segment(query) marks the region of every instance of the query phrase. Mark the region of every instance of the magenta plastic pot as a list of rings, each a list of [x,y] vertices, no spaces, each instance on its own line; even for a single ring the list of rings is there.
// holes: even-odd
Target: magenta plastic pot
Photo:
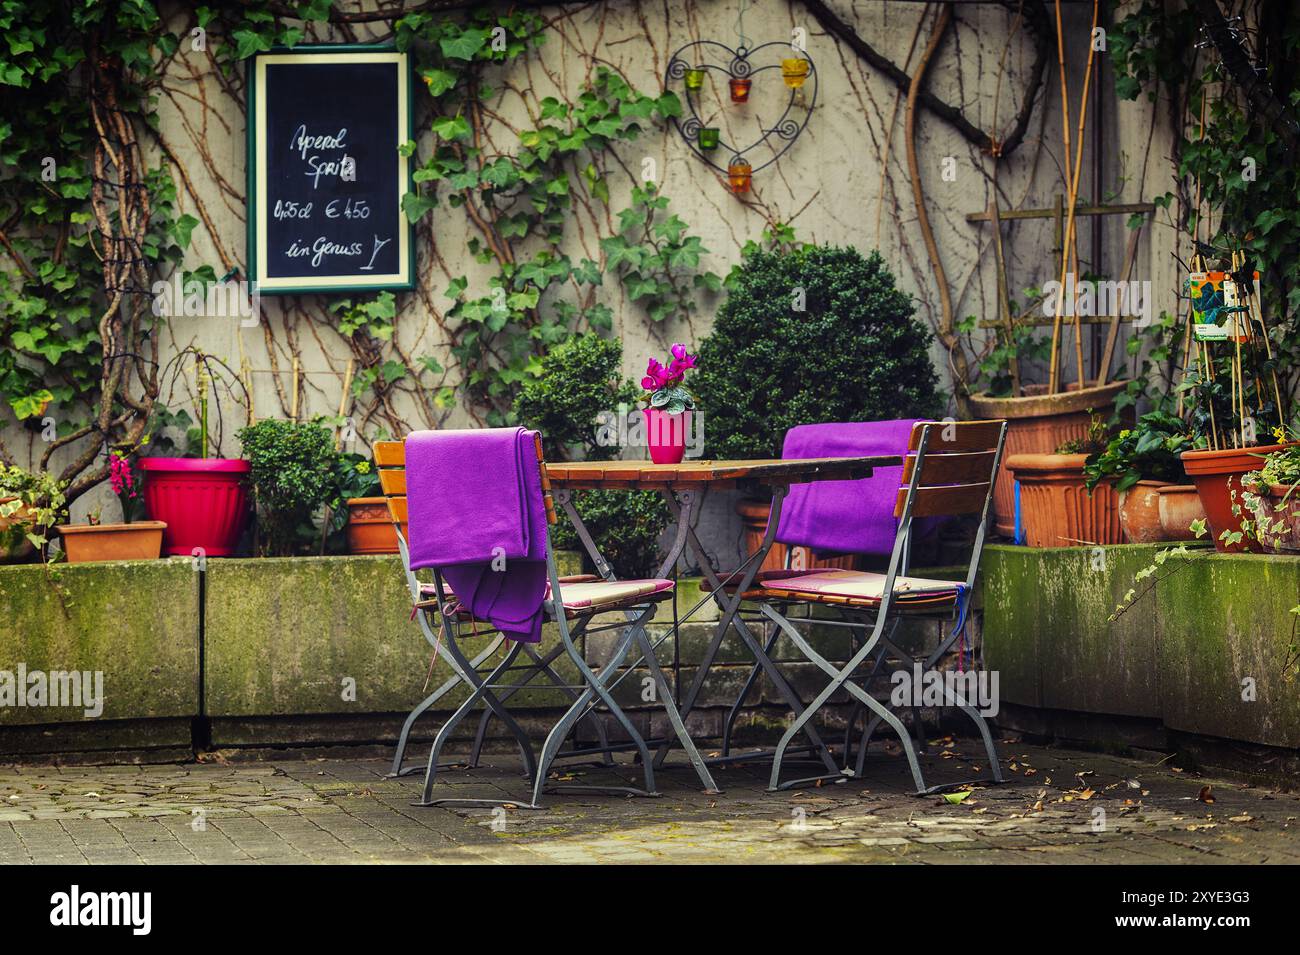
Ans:
[[[207,459],[144,457],[137,461],[145,476],[144,494],[148,518],[166,522],[162,552],[169,555],[232,556],[249,517],[249,499],[246,477],[250,469],[249,462],[241,459]]]
[[[683,460],[686,448],[686,435],[691,426],[692,412],[688,411],[672,414],[666,413],[659,409],[647,408],[642,410],[646,420],[647,441],[652,462],[659,464],[676,464]]]

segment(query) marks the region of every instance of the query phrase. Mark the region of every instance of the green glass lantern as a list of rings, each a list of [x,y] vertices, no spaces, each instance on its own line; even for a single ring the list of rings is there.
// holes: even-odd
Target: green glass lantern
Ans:
[[[697,91],[701,89],[703,85],[705,74],[704,69],[695,68],[686,70],[684,82],[687,90]]]
[[[700,129],[698,141],[700,149],[704,151],[711,151],[717,149],[720,143],[720,129],[716,127],[705,127]]]

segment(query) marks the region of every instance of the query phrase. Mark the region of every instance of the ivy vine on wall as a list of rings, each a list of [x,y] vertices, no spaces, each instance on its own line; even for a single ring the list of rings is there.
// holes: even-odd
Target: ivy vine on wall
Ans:
[[[284,301],[283,331],[262,323],[273,372],[286,351],[298,352],[298,321],[343,337],[359,366],[351,384],[363,428],[378,416],[394,429],[405,426],[393,403],[402,390],[426,413],[458,404],[481,424],[513,421],[513,399],[549,347],[581,330],[609,331],[614,319],[603,286],[608,275],[649,322],[691,318],[702,292],[717,291],[721,279],[700,266],[706,250],[650,179],[628,166],[618,149],[681,111],[676,96],[641,94],[609,66],[595,69],[571,103],[549,96],[517,126],[499,112],[501,75],[547,40],[547,23],[536,11],[486,5],[464,13],[395,2],[369,11],[321,0],[295,3],[258,0],[175,9],[142,0],[98,0],[36,5],[0,0],[0,165],[0,252],[16,264],[0,281],[0,424],[13,418],[39,428],[53,415],[58,435],[41,451],[42,468],[61,447],[71,454],[61,471],[73,499],[106,477],[106,449],[132,448],[147,437],[160,396],[157,322],[147,290],[177,269],[200,225],[217,254],[184,274],[211,282],[243,265],[216,229],[204,196],[160,130],[158,104],[178,97],[166,84],[167,72],[188,59],[190,76],[208,75],[242,108],[242,61],[258,52],[310,42],[390,41],[413,55],[424,90],[418,114],[432,141],[403,147],[417,160],[416,187],[403,204],[428,249],[433,237],[468,235],[468,249],[485,271],[452,277],[444,308],[424,295],[331,299],[306,296]],[[577,206],[607,226],[598,257],[573,260],[563,250],[566,228]],[[436,355],[409,353],[397,333],[400,322],[412,320],[436,323],[450,345],[451,368]],[[635,183],[627,209],[610,210],[612,178]],[[217,183],[230,181],[201,142],[198,152]],[[515,135],[509,152],[492,145],[502,127]],[[208,113],[218,110],[205,95],[184,94]],[[289,404],[278,374],[274,378],[282,407]],[[0,461],[16,457],[0,444]]]

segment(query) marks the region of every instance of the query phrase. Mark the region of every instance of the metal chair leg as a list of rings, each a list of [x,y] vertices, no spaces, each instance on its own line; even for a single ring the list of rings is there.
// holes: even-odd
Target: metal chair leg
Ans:
[[[440,729],[431,748],[421,799],[419,806],[445,805],[450,803],[474,805],[498,805],[508,803],[525,806],[531,805],[512,800],[459,798],[451,797],[434,800],[431,796],[438,765],[437,761],[443,747],[458,724],[489,692],[487,685],[495,680],[510,666],[520,650],[520,645],[516,643],[498,666],[491,671],[486,681],[480,679],[471,693]]]
[[[657,685],[661,696],[663,706],[674,730],[707,793],[716,794],[720,791],[698,751],[685,726],[682,718],[673,700],[673,692],[657,660],[644,626],[636,626],[635,632],[638,645]]]
[[[394,778],[418,771],[418,767],[412,767],[404,770],[402,766],[411,731],[417,719],[439,699],[464,680],[464,676],[455,662],[451,661],[453,675],[414,709],[408,716],[400,733],[389,777]],[[476,669],[493,654],[497,651],[504,640],[504,636],[498,635],[484,650],[469,662]]]
[[[722,740],[721,755],[725,757],[730,754],[731,739],[734,731],[735,724],[762,670],[761,665],[756,661],[751,668],[737,698],[732,705],[725,720]],[[775,628],[764,646],[764,651],[769,657],[778,637],[779,633]]]

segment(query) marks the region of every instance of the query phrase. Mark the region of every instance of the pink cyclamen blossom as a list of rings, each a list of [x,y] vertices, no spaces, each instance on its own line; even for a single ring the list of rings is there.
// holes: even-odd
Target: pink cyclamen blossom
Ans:
[[[646,375],[641,379],[641,386],[648,392],[682,384],[686,371],[696,368],[696,357],[688,353],[684,344],[675,342],[671,347],[672,359],[666,368],[655,358],[648,359]]]

